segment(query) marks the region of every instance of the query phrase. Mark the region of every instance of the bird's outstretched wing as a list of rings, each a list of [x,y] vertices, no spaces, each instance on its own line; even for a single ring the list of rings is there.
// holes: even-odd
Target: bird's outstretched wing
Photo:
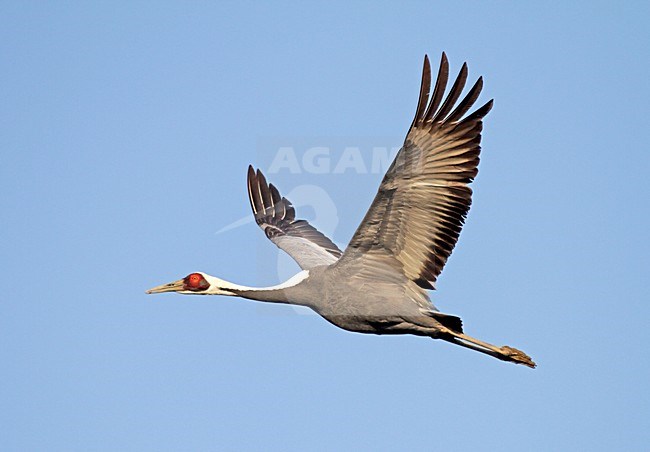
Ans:
[[[482,77],[478,80],[463,99],[456,105],[467,79],[467,67],[465,63],[444,102],[443,97],[448,79],[448,60],[443,52],[437,79],[430,100],[431,72],[428,57],[425,56],[420,95],[415,117],[402,147],[385,176],[370,208],[354,235],[342,259],[367,254],[390,254],[401,264],[404,274],[423,288],[432,288],[456,243],[471,203],[471,190],[468,185],[478,173],[482,119],[492,108],[492,100],[465,117],[482,90]]]
[[[260,170],[256,171],[249,165],[247,181],[249,198],[256,222],[262,229],[267,237],[281,249],[286,252],[305,270],[321,265],[328,265],[336,262],[343,252],[328,238],[304,220],[295,220],[295,211],[290,201],[281,196],[273,184],[268,184]]]

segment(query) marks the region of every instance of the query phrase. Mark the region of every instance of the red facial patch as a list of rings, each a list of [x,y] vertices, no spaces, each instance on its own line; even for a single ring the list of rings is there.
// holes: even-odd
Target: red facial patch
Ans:
[[[210,285],[201,274],[197,273],[193,273],[189,275],[184,279],[185,285],[185,289],[192,291],[200,291],[208,289]]]

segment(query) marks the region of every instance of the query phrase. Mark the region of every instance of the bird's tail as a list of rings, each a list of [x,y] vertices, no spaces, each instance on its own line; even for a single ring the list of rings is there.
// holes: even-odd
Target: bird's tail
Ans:
[[[425,314],[433,318],[445,327],[457,333],[463,333],[463,327],[461,318],[456,316],[436,311],[429,311]]]

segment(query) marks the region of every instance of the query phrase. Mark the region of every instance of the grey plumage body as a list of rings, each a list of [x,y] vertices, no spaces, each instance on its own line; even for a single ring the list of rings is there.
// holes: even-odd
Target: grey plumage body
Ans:
[[[237,296],[254,300],[307,306],[331,323],[345,330],[373,334],[411,334],[445,340],[504,360],[535,367],[535,363],[525,353],[507,346],[498,347],[466,335],[460,318],[438,311],[429,298],[427,290],[432,289],[457,241],[471,203],[470,184],[478,171],[482,121],[492,106],[492,100],[466,116],[482,90],[482,78],[478,80],[461,101],[457,104],[467,79],[467,67],[465,63],[443,102],[448,76],[448,61],[443,53],[434,90],[430,90],[431,78],[429,60],[425,57],[421,89],[416,114],[402,147],[381,183],[375,199],[344,252],[329,239],[304,220],[297,220],[293,206],[259,171],[248,169],[248,193],[255,220],[268,238],[294,258],[304,271],[282,284],[267,288],[252,288],[233,284],[203,273],[194,273],[181,280],[151,289],[149,293],[172,291],[188,294]]]
[[[416,334],[422,327],[435,328],[439,326],[432,316],[436,314],[426,292],[415,283],[407,279],[388,264],[383,272],[375,266],[372,272],[367,271],[369,262],[362,256],[341,261],[329,266],[320,266],[310,269],[308,277],[296,285],[284,289],[267,291],[251,290],[235,291],[236,294],[245,298],[305,306],[309,307],[331,323],[345,330],[363,333],[384,334]]]

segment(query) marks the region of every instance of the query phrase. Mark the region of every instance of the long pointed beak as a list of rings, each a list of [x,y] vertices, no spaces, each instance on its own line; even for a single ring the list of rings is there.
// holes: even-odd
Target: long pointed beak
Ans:
[[[151,294],[167,292],[175,292],[180,291],[184,289],[184,280],[182,279],[173,282],[157,286],[146,291],[147,294]]]

